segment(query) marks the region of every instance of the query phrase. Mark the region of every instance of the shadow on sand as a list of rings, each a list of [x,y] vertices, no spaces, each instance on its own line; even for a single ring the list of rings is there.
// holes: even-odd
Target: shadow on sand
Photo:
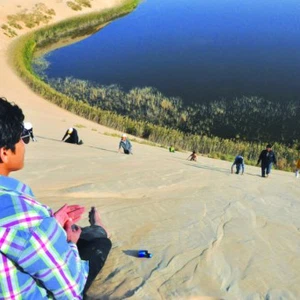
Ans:
[[[123,250],[123,253],[129,256],[135,257],[139,257],[138,253],[140,253],[138,252],[142,250]]]
[[[190,163],[185,163],[185,165],[192,167],[194,167],[200,169],[209,170],[213,171],[218,172],[229,174],[230,174],[230,170],[222,168],[216,168],[209,166],[201,165],[197,165]]]
[[[103,148],[90,145],[84,143],[81,145],[79,146],[86,147],[87,147],[95,149],[109,152],[116,153],[116,151]],[[39,139],[50,140],[48,141],[62,142],[61,140],[47,137],[41,136],[37,136],[37,135],[35,136]],[[68,144],[70,143],[66,143],[64,144]]]

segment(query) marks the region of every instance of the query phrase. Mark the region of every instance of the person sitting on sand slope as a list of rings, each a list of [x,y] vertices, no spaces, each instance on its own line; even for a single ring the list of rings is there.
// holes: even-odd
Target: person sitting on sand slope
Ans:
[[[79,140],[78,133],[76,129],[71,127],[66,132],[62,140],[63,141],[67,143],[76,144],[80,145],[84,143],[83,142],[82,140]]]
[[[238,174],[239,174],[239,173],[242,168],[242,172],[241,175],[245,174],[244,173],[244,160],[243,156],[239,155],[238,154],[235,158],[235,159],[231,167],[231,173],[233,173],[233,168],[235,164],[236,166],[236,172],[234,173]]]
[[[29,187],[16,179],[8,177],[11,172],[22,169],[24,164],[25,143],[29,143],[30,139],[28,133],[23,126],[24,115],[18,106],[10,103],[4,98],[0,98],[0,251],[0,299],[82,299],[85,293],[103,266],[111,248],[111,242],[98,214],[94,208],[90,211],[89,216],[91,226],[83,228],[78,227],[75,223],[80,219],[84,211],[84,207],[77,205],[65,205],[54,214],[49,207],[38,202]]]
[[[24,127],[28,132],[33,142],[36,142],[37,141],[35,137],[34,136],[33,131],[33,127],[31,123],[29,122],[24,122]]]
[[[175,149],[174,146],[171,145],[169,148],[169,152],[174,153],[175,153]]]
[[[197,155],[195,151],[191,152],[193,153],[186,159],[188,160],[197,162]]]
[[[133,154],[132,151],[132,146],[130,140],[128,139],[126,134],[124,134],[126,133],[122,134],[121,139],[119,145],[118,153],[119,152],[121,151],[121,148],[123,148],[124,154]]]

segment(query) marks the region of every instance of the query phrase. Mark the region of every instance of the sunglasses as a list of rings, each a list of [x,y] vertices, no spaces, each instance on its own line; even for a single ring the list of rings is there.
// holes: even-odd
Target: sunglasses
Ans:
[[[26,144],[28,144],[30,141],[30,134],[24,127],[21,137],[22,141]]]

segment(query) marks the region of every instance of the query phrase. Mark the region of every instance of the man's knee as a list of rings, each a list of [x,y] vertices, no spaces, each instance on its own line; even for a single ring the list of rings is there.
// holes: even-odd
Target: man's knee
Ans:
[[[106,238],[97,238],[92,241],[88,242],[84,250],[80,255],[83,260],[88,260],[89,262],[89,272],[87,280],[84,291],[84,293],[86,293],[94,280],[97,276],[103,267],[110,251],[112,246],[110,239]]]

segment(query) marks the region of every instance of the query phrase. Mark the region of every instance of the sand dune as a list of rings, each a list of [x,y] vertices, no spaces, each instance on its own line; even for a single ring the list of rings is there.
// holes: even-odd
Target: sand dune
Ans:
[[[39,137],[39,142],[28,145],[26,168],[16,176],[30,184],[41,201],[57,208],[65,203],[79,203],[89,207],[95,204],[100,211],[112,234],[113,250],[90,295],[97,299],[123,299],[131,296],[135,299],[188,299],[193,296],[213,296],[219,299],[297,299],[299,295],[299,215],[299,182],[289,173],[274,171],[271,178],[265,179],[259,178],[259,168],[247,167],[245,176],[229,174],[230,163],[201,157],[197,164],[186,160],[187,155],[180,153],[170,154],[166,150],[134,143],[135,155],[129,156],[114,153],[118,140],[87,129],[79,131],[87,143],[81,146],[73,146]],[[147,249],[154,254],[152,259],[139,259],[132,255],[136,249]],[[82,225],[88,222],[84,219]]]
[[[300,299],[300,199],[300,182],[295,179],[292,173],[274,171],[269,179],[259,178],[260,168],[247,167],[244,176],[230,174],[230,163],[201,157],[197,163],[186,161],[187,153],[169,153],[166,149],[134,143],[134,155],[128,156],[116,153],[119,138],[103,135],[111,130],[78,117],[51,104],[32,92],[14,73],[7,62],[7,51],[10,40],[1,35],[0,64],[1,73],[0,95],[19,104],[23,109],[28,120],[33,123],[38,142],[28,144],[25,169],[13,175],[31,186],[39,200],[55,209],[66,203],[79,203],[88,207],[95,205],[99,210],[112,235],[113,249],[104,268],[93,285],[89,295],[93,299],[249,299]],[[86,142],[81,146],[69,145],[59,141],[67,128],[80,123],[79,135]],[[135,258],[134,254],[137,249],[148,249],[154,256],[150,259]],[[1,16],[12,8],[18,1],[8,1],[0,0]],[[62,2],[48,0],[49,4],[58,7]],[[100,8],[103,1],[94,0],[93,4]],[[80,224],[87,225],[87,213]],[[117,1],[104,1],[112,6]],[[27,5],[36,1],[26,1]]]

